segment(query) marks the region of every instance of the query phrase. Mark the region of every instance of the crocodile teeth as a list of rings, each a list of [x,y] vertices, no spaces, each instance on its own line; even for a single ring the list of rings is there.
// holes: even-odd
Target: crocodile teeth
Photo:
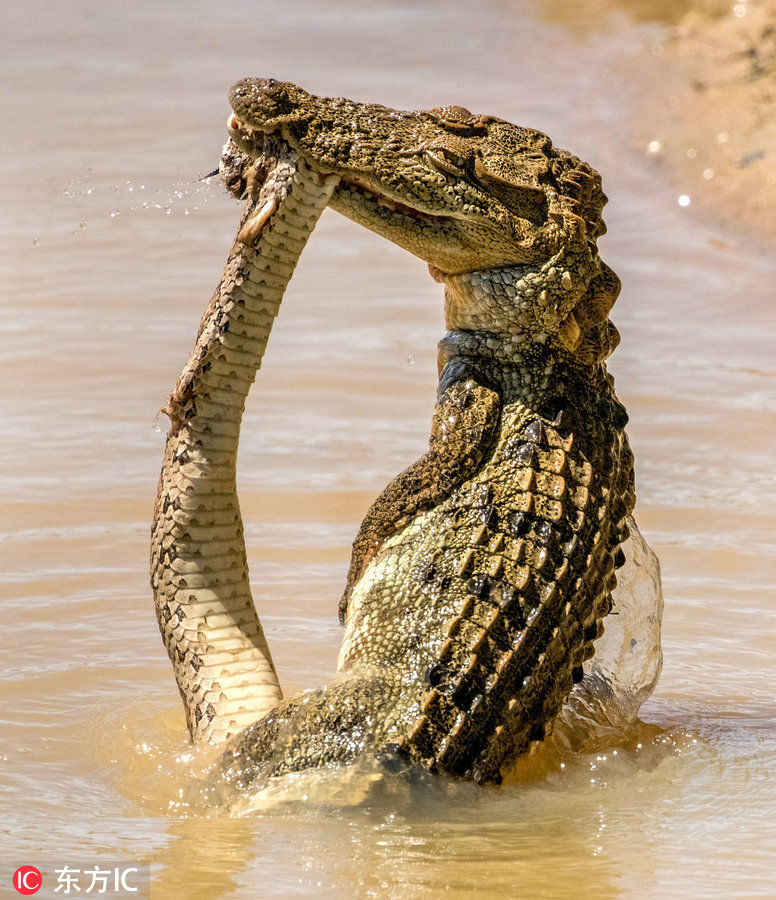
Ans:
[[[395,203],[386,197],[379,195],[374,195],[374,199],[378,205],[386,208],[392,211],[397,211],[400,207]]]
[[[252,214],[241,229],[238,235],[238,240],[246,244],[254,242],[259,238],[263,229],[277,208],[277,200],[273,197],[266,202],[263,206]]]
[[[239,144],[239,142],[252,134],[252,129],[248,128],[246,124],[233,113],[231,113],[227,121],[227,131],[232,139]]]

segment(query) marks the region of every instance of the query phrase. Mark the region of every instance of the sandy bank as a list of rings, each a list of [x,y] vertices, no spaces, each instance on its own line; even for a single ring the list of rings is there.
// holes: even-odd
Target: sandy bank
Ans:
[[[690,10],[678,24],[671,25],[664,40],[656,41],[646,50],[652,64],[636,63],[639,74],[639,120],[636,126],[638,143],[656,165],[665,167],[676,185],[677,202],[701,213],[704,217],[746,234],[764,246],[772,247],[776,241],[776,0],[751,0],[728,4],[723,12]]]

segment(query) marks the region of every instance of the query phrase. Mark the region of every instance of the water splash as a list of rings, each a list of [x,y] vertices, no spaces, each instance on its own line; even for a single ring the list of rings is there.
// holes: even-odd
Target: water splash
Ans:
[[[569,695],[553,729],[553,741],[558,745],[577,751],[606,745],[609,741],[618,739],[637,723],[639,709],[656,687],[662,667],[661,633],[663,602],[659,561],[631,517],[628,522],[631,535],[623,547],[627,562],[618,573],[612,611],[604,620],[604,634],[596,641],[594,657],[585,663],[583,679]]]
[[[203,177],[193,175],[191,179],[156,188],[144,183],[137,184],[130,180],[111,185],[98,183],[94,176],[94,166],[90,166],[63,187],[63,196],[82,205],[87,202],[91,208],[89,219],[96,220],[102,217],[115,220],[123,215],[147,212],[169,216],[174,215],[189,216],[198,212],[216,196],[221,197],[217,179],[213,174]],[[76,234],[86,228],[86,215],[81,215],[80,221],[72,233]],[[107,203],[100,203],[108,197],[112,199]]]
[[[164,416],[169,420],[169,415],[165,408],[160,408],[155,415],[152,422],[152,426],[153,430],[157,433],[166,433],[166,429],[163,430],[161,423],[161,417]]]

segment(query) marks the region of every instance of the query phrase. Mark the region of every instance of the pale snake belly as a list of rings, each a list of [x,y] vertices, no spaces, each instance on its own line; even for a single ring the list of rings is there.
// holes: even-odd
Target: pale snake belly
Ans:
[[[267,136],[261,165],[270,169],[258,190],[254,173],[223,171],[240,162],[239,151],[227,144],[222,162],[222,177],[240,180],[252,194],[219,284],[202,319],[196,345],[164,409],[171,421],[156,498],[151,545],[151,576],[158,620],[184,704],[192,739],[220,743],[258,719],[278,703],[283,696],[251,594],[242,523],[236,488],[236,465],[241,421],[245,401],[262,359],[275,317],[299,256],[331,196],[337,177],[319,175],[278,139]]]

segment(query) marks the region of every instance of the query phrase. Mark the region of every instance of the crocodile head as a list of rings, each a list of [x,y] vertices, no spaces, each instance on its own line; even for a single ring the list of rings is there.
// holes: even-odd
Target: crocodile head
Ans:
[[[606,231],[600,214],[606,200],[597,171],[571,154],[556,148],[545,134],[487,115],[475,115],[459,105],[411,112],[337,98],[319,98],[288,82],[251,78],[238,81],[229,92],[233,112],[228,122],[233,157],[261,160],[265,135],[277,135],[323,176],[339,178],[329,206],[426,261],[433,276],[447,284],[448,326],[516,332],[516,317],[489,308],[475,322],[468,313],[484,304],[468,280],[456,276],[522,266],[524,294],[512,310],[522,307],[520,328],[541,334],[558,333],[567,349],[587,351],[589,356],[601,358],[600,344],[611,345],[612,330],[602,329],[620,284],[598,257],[596,239]],[[246,186],[240,167],[229,172],[232,192],[239,196]],[[578,306],[586,311],[574,318],[571,311]]]

